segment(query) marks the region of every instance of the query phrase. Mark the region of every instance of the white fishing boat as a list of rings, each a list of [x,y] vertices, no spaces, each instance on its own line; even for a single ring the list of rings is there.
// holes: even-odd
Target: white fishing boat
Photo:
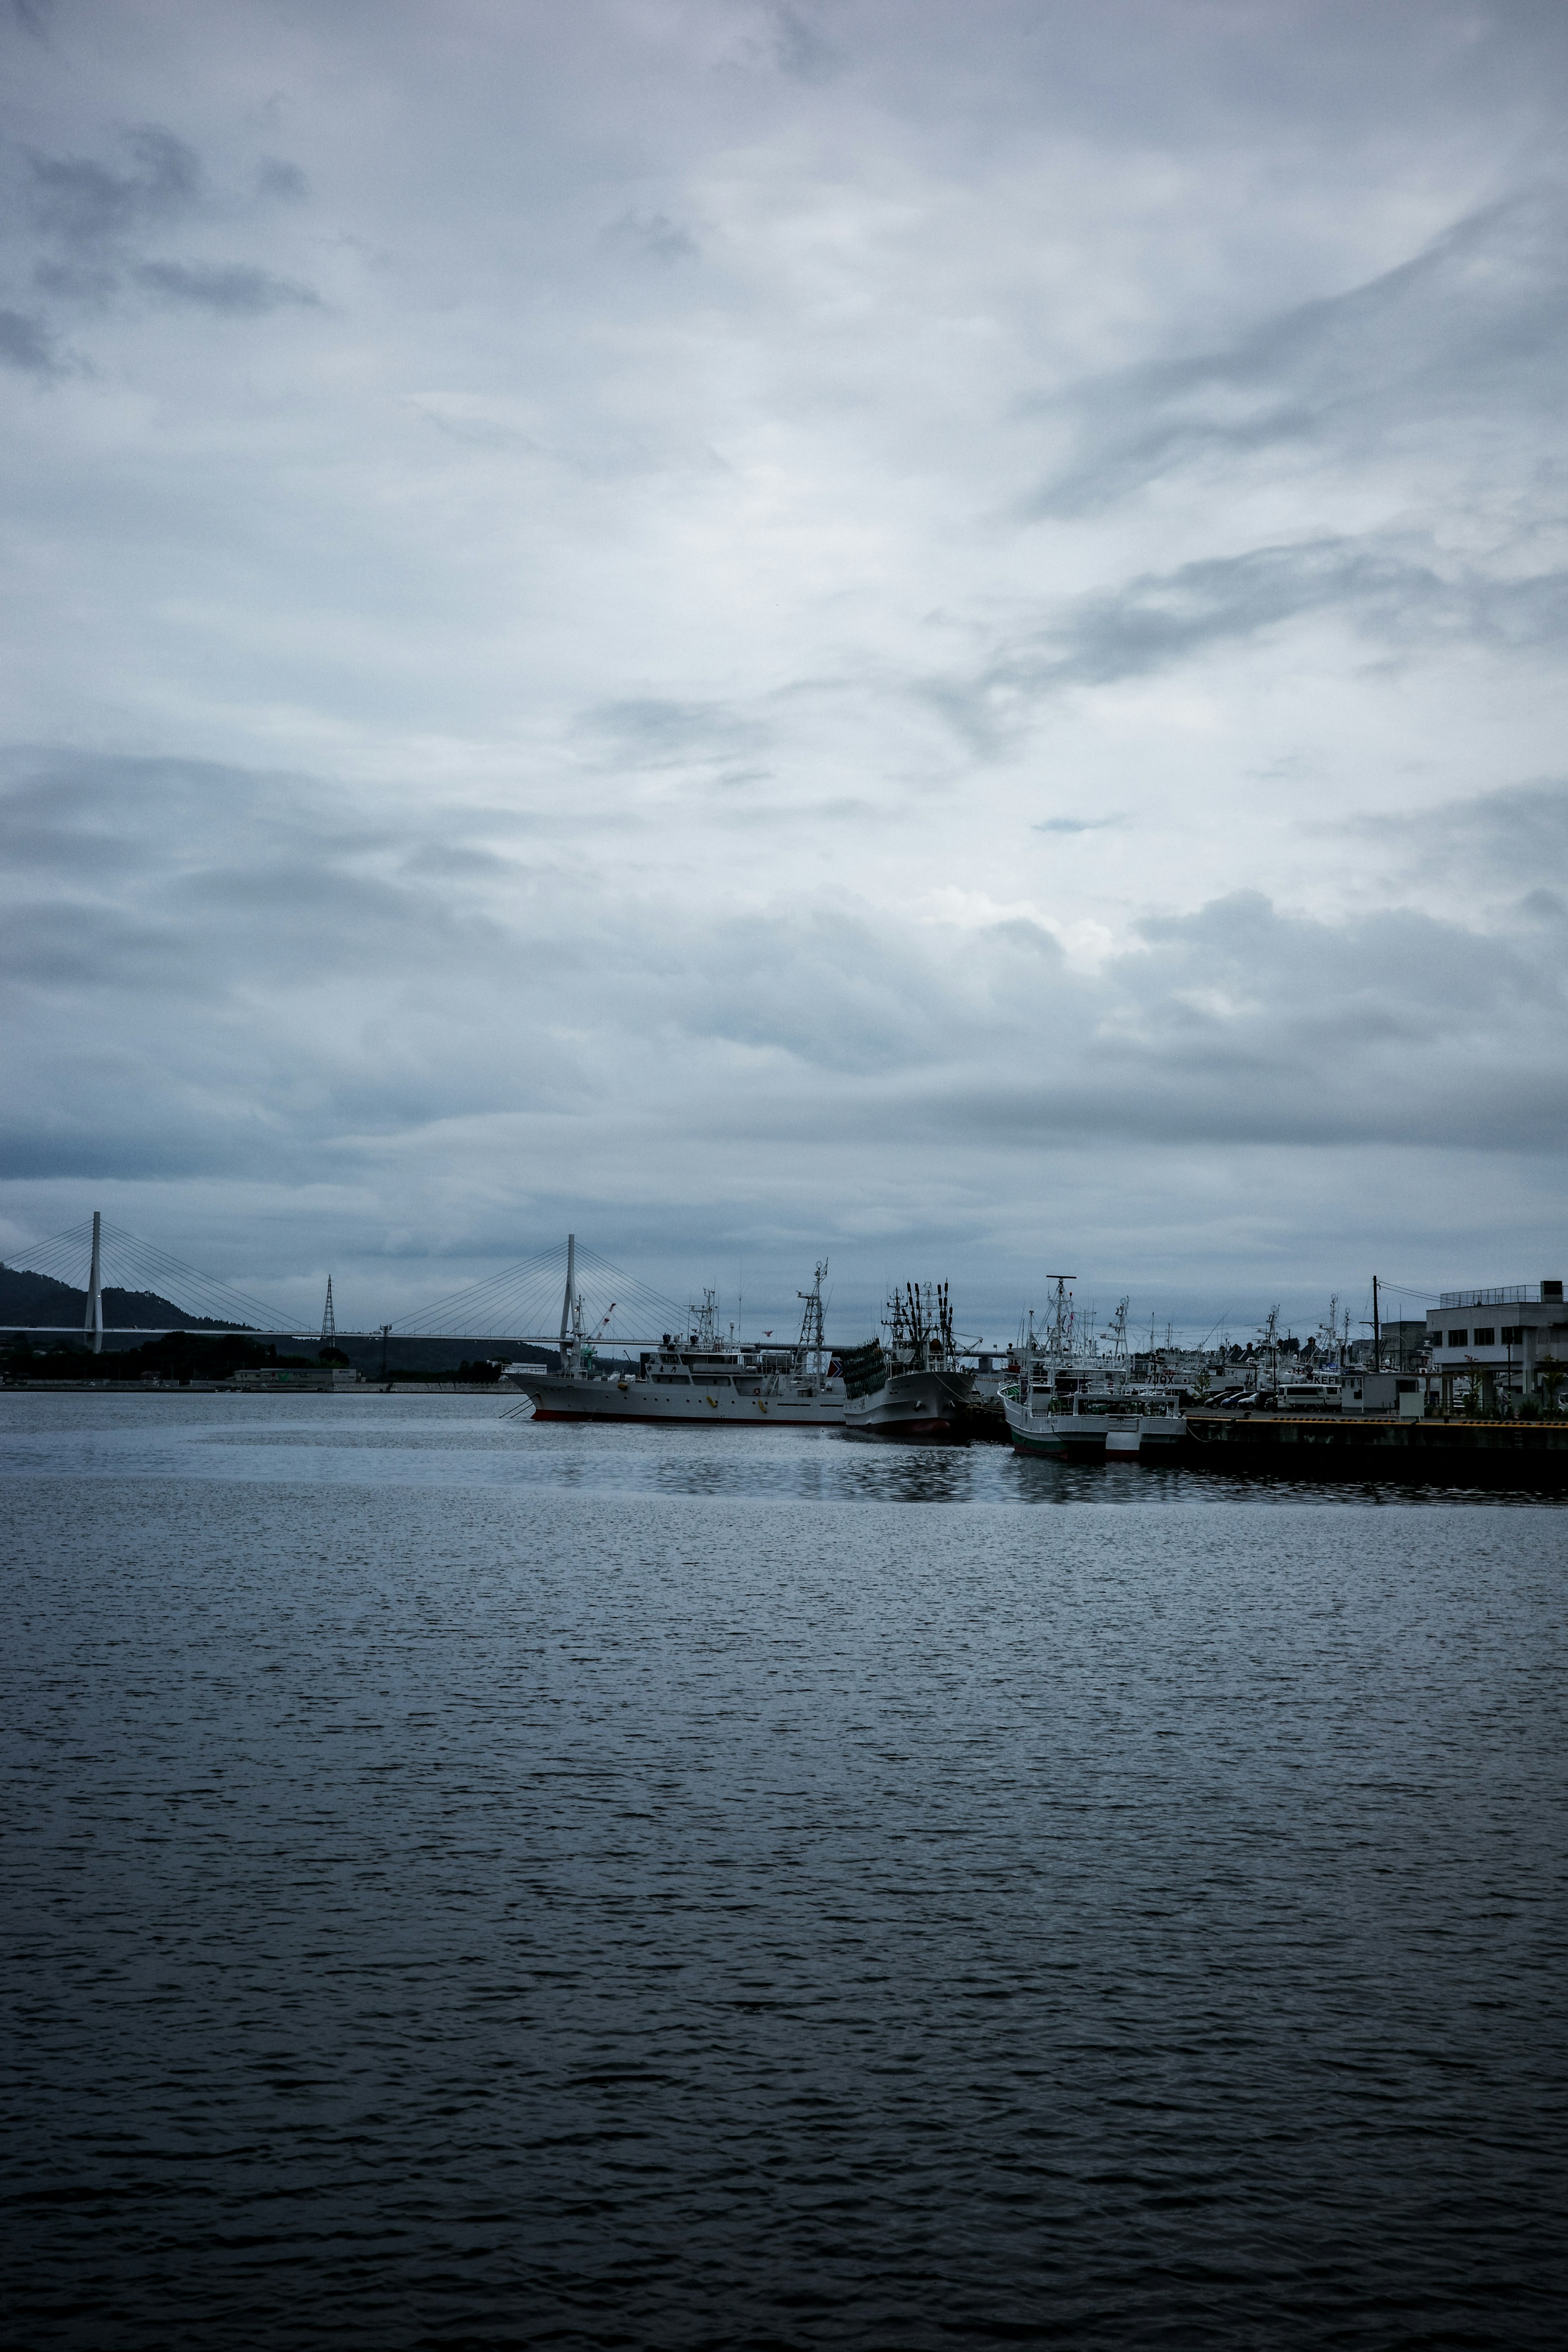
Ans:
[[[1046,1395],[1004,1400],[1004,1411],[1015,1452],[1064,1458],[1147,1459],[1173,1455],[1186,1434],[1186,1418],[1173,1402],[1126,1394],[1104,1398],[1089,1391],[1056,1407]]]
[[[531,1400],[533,1420],[660,1423],[682,1425],[838,1428],[845,1419],[845,1384],[824,1340],[822,1287],[826,1262],[816,1267],[813,1288],[800,1296],[805,1308],[799,1338],[792,1343],[748,1345],[719,1333],[715,1293],[707,1289],[681,1331],[663,1334],[659,1345],[640,1350],[637,1361],[601,1362],[599,1349],[584,1336],[582,1297],[575,1292],[574,1262],[570,1255],[563,1318],[559,1371],[516,1364],[506,1378]]]
[[[1058,1276],[1051,1323],[1045,1335],[1036,1335],[1032,1314],[1022,1347],[1016,1393],[1004,1397],[1004,1411],[1013,1448],[1020,1454],[1064,1458],[1132,1460],[1173,1455],[1187,1434],[1178,1391],[1130,1380],[1126,1331],[1128,1298],[1121,1299],[1108,1332],[1109,1353],[1080,1339],[1067,1276]]]
[[[1135,1412],[1101,1410],[1105,1401],[1089,1396],[1054,1399],[1047,1392],[1038,1391],[1003,1402],[1012,1447],[1017,1453],[1058,1457],[1105,1457],[1108,1451],[1129,1455],[1139,1452],[1139,1420]]]

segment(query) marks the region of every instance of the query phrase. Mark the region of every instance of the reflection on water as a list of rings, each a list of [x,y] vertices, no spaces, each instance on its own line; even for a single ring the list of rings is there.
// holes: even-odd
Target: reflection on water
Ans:
[[[825,1430],[689,1429],[542,1423],[510,1417],[505,1400],[395,1396],[291,1398],[159,1395],[134,1399],[0,1391],[0,1475],[117,1478],[160,1477],[340,1486],[486,1486],[714,1500],[1022,1507],[1044,1506],[1303,1502],[1327,1506],[1511,1501],[1540,1507],[1541,1496],[1371,1482],[1304,1481],[1181,1464],[1040,1459],[991,1444],[960,1448],[858,1442]]]

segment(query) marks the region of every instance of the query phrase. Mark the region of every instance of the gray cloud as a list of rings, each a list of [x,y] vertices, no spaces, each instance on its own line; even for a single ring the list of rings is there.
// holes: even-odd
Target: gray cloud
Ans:
[[[1103,1141],[1155,1149],[1288,1147],[1326,1150],[1366,1144],[1551,1151],[1568,1144],[1567,985],[1553,956],[1416,916],[1387,912],[1341,926],[1288,917],[1258,894],[1241,894],[1184,918],[1147,922],[1142,950],[1115,958],[1089,981],[1008,930],[968,937],[966,951],[984,986],[968,1003],[945,956],[881,926],[833,925],[804,957],[799,943],[772,926],[750,935],[782,982],[779,1008],[759,1002],[741,1024],[724,991],[706,992],[703,1026],[798,1057],[826,1085],[835,1069],[856,1078],[856,1095],[834,1101],[835,1131],[915,1145],[959,1133],[993,1147],[1079,1148]],[[809,971],[829,972],[842,1035],[833,1040],[826,990]]]
[[[1247,463],[1277,452],[1336,445],[1353,457],[1445,419],[1468,418],[1490,432],[1499,404],[1552,418],[1568,351],[1568,192],[1545,186],[1492,205],[1451,226],[1418,256],[1359,288],[1275,315],[1224,351],[1142,365],[1082,385],[1039,406],[1039,413],[1073,426],[1075,456],[1027,504],[1036,517],[1077,517],[1097,512],[1178,468]]]
[[[118,270],[100,260],[69,260],[42,259],[34,266],[33,282],[38,292],[73,302],[102,306],[119,289],[121,281]]]
[[[134,161],[130,172],[118,172],[92,159],[31,157],[35,217],[41,230],[70,247],[94,248],[150,223],[158,224],[192,210],[201,196],[202,173],[195,151],[169,131],[150,125],[125,134],[124,143]]]
[[[258,194],[271,200],[290,203],[300,203],[309,200],[310,184],[307,175],[296,163],[270,155],[261,159],[257,171]]]
[[[284,308],[321,308],[321,297],[310,288],[247,265],[184,264],[161,261],[138,264],[132,274],[136,283],[156,297],[231,316],[258,317]]]
[[[132,168],[119,170],[94,159],[35,154],[29,159],[34,226],[54,250],[34,265],[34,284],[44,294],[100,308],[127,283],[162,302],[232,317],[259,317],[285,308],[321,308],[321,298],[310,286],[251,262],[150,257],[137,249],[150,230],[163,232],[195,216],[207,204],[205,178],[197,151],[167,129],[150,125],[122,135]],[[304,174],[293,164],[265,157],[257,168],[258,191],[263,197],[299,201],[309,192]]]
[[[662,212],[631,209],[619,215],[604,232],[606,245],[666,264],[698,258],[700,249],[689,231]]]
[[[1405,883],[1439,877],[1473,889],[1527,888],[1543,877],[1568,877],[1568,780],[1548,779],[1498,789],[1394,817],[1371,814],[1353,820],[1353,834],[1393,856],[1393,866]]]
[[[48,1106],[89,1090],[98,1140],[123,1123],[133,1152],[153,1107],[168,1120],[170,1173],[212,1162],[191,1099],[218,1104],[233,1145],[283,1175],[323,1150],[343,1167],[363,1162],[363,1138],[400,1139],[405,1151],[440,1122],[615,1104],[639,1123],[649,1185],[675,1181],[690,1136],[729,1118],[742,1134],[786,1136],[818,1118],[832,1126],[837,1155],[927,1148],[943,1133],[978,1152],[1123,1142],[1153,1149],[1387,1144],[1534,1152],[1568,1147],[1568,985],[1556,938],[1496,937],[1400,911],[1335,925],[1286,915],[1256,892],[1142,923],[1141,941],[1090,977],[1072,971],[1050,934],[1017,920],[957,935],[848,908],[671,922],[630,898],[604,902],[520,841],[500,856],[458,812],[367,828],[320,782],[189,764],[76,757],[16,761],[5,814],[19,871],[0,964],[38,1072],[12,1100],[16,1132],[44,1116],[57,1160],[68,1135]],[[243,1013],[264,975],[274,1013],[248,1036]]]
[[[773,51],[777,62],[785,74],[808,84],[820,84],[830,80],[840,68],[840,54],[802,9],[787,5],[776,5],[771,10],[773,22]]]
[[[767,730],[760,718],[721,704],[681,703],[652,696],[607,702],[585,713],[581,725],[616,761],[649,769],[729,761],[765,742]]]
[[[921,680],[918,689],[982,755],[994,756],[1043,698],[1074,687],[1101,687],[1152,675],[1325,612],[1341,614],[1371,649],[1394,653],[1448,641],[1483,643],[1511,651],[1556,646],[1568,628],[1568,570],[1503,579],[1465,567],[1447,573],[1397,541],[1332,539],[1257,548],[1237,556],[1199,558],[1167,573],[1135,576],[1120,588],[1060,606],[1045,625],[1013,640],[972,677]]]
[[[0,363],[43,381],[52,380],[68,372],[58,353],[57,339],[39,317],[0,308]]]
[[[1019,1287],[1020,1265],[1135,1259],[1229,1291],[1237,1265],[1342,1271],[1392,1230],[1439,1279],[1515,1279],[1561,1231],[1565,509],[1559,405],[1568,327],[1562,16],[1437,1],[1173,12],[1160,0],[898,5],[562,9],[414,5],[266,15],[174,0],[104,41],[11,39],[1,109],[9,333],[0,373],[13,733],[62,750],[5,755],[0,961],[8,1155],[0,1230],[57,1230],[118,1184],[122,1222],[182,1244],[255,1235],[254,1286],[340,1247],[416,1284],[422,1253],[479,1259],[585,1218],[614,1253],[727,1249],[806,1266],[818,1247]]]

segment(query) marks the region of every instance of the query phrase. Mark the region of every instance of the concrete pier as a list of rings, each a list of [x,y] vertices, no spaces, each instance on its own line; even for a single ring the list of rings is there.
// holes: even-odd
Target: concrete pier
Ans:
[[[1542,1423],[1458,1419],[1237,1413],[1188,1410],[1188,1460],[1245,1473],[1353,1479],[1373,1478],[1444,1484],[1568,1487],[1568,1421]]]

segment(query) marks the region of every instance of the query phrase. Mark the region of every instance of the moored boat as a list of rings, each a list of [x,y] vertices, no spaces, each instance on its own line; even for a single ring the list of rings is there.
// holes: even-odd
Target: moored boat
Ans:
[[[595,1346],[583,1336],[582,1306],[569,1272],[559,1371],[518,1365],[509,1377],[530,1397],[536,1420],[671,1423],[681,1425],[838,1428],[845,1418],[845,1383],[824,1339],[822,1297],[825,1261],[806,1294],[800,1338],[777,1347],[742,1343],[719,1332],[715,1295],[710,1289],[691,1310],[686,1330],[664,1334],[658,1347],[642,1349],[637,1361],[601,1363]]]
[[[1079,1345],[1068,1276],[1058,1276],[1051,1325],[1037,1338],[1031,1317],[1023,1345],[1016,1392],[1004,1399],[1008,1434],[1016,1453],[1051,1457],[1136,1460],[1170,1456],[1186,1435],[1178,1391],[1163,1386],[1133,1383],[1129,1377],[1126,1336],[1127,1298],[1122,1298],[1107,1335],[1111,1343],[1109,1356]]]
[[[946,1285],[910,1285],[889,1299],[883,1324],[889,1337],[886,1348],[879,1338],[841,1354],[846,1394],[844,1419],[845,1433],[905,1443],[968,1444],[974,1415],[974,1370],[959,1361]]]

